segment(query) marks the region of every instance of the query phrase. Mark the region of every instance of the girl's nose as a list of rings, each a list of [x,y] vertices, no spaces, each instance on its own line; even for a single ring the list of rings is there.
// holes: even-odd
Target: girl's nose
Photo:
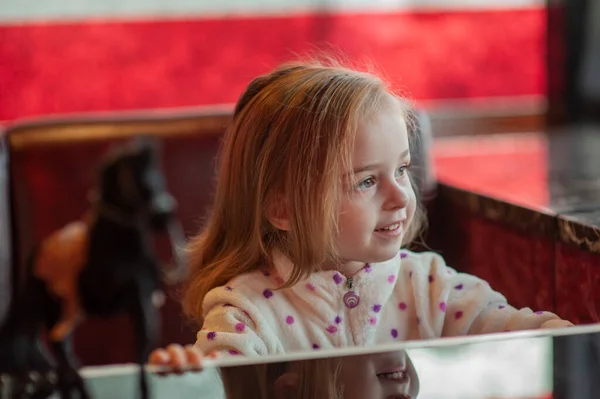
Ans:
[[[409,190],[412,189],[409,183],[400,182],[400,183],[395,180],[390,181],[386,188],[386,201],[384,205],[385,209],[390,210],[395,210],[405,208],[408,204],[410,200]]]

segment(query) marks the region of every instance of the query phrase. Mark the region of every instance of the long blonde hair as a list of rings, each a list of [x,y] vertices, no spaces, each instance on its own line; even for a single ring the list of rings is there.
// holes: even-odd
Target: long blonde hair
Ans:
[[[334,241],[337,230],[337,211],[341,196],[345,193],[342,178],[351,168],[354,140],[360,121],[371,116],[390,103],[391,93],[382,80],[374,75],[337,66],[313,62],[286,64],[252,81],[236,104],[232,122],[223,139],[218,169],[216,191],[210,216],[202,233],[191,240],[189,247],[191,272],[184,294],[183,303],[185,312],[202,323],[202,299],[211,289],[225,284],[232,278],[272,264],[272,253],[276,248],[290,259],[295,268],[285,286],[291,286],[304,277],[318,270],[323,263],[335,255]],[[276,230],[266,217],[267,207],[275,202],[282,204],[290,223],[289,231]],[[418,216],[413,219],[404,244],[412,241],[421,224]],[[407,111],[398,106],[398,113]]]

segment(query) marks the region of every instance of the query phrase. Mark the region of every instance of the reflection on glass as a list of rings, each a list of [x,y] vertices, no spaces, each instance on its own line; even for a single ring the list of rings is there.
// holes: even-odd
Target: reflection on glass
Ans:
[[[252,397],[269,399],[342,398],[346,399],[371,398],[387,398],[410,399],[417,397],[419,390],[419,378],[411,360],[404,350],[357,356],[338,357],[290,362],[222,368],[220,371],[225,389],[227,399],[235,399],[248,398],[249,392],[254,392]]]

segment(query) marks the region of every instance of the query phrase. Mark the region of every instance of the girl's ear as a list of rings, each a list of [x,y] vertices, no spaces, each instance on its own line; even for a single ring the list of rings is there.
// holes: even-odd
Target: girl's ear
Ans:
[[[279,230],[288,231],[291,229],[291,225],[289,217],[289,213],[284,199],[280,197],[277,197],[271,200],[270,200],[266,210],[266,216],[272,226]]]
[[[296,397],[296,394],[299,388],[299,375],[294,372],[288,372],[277,378],[274,384],[274,393],[275,399],[288,399]]]

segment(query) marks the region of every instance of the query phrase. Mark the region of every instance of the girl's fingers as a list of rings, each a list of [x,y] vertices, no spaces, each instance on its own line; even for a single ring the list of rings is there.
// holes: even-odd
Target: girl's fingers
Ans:
[[[162,365],[166,365],[169,364],[170,357],[169,356],[168,352],[164,349],[160,348],[153,351],[152,352],[149,357],[149,364],[158,366]]]
[[[169,365],[173,368],[176,374],[181,374],[181,370],[187,366],[187,359],[186,354],[184,349],[181,345],[175,344],[171,344],[166,348],[169,355],[170,359]]]
[[[186,345],[185,350],[187,361],[189,367],[195,370],[200,370],[202,367],[203,354],[202,354],[201,350],[192,345]]]

